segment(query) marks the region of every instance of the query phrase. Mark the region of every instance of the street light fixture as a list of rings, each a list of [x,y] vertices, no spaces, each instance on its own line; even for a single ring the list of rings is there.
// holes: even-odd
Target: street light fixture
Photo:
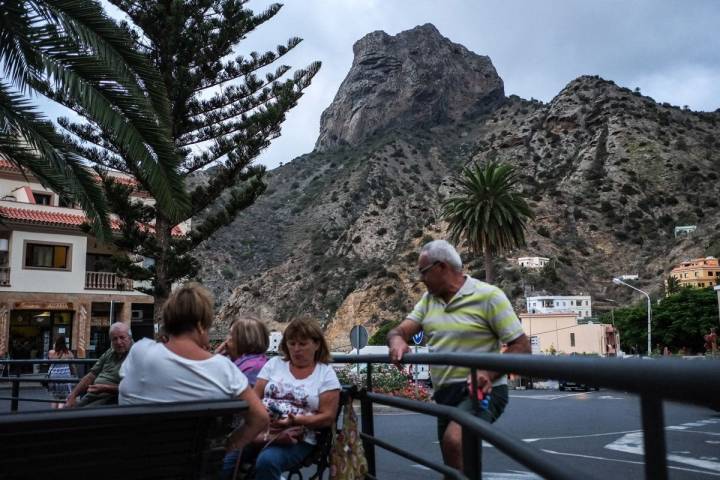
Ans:
[[[651,330],[651,320],[652,316],[651,309],[651,301],[650,297],[648,293],[633,286],[623,281],[619,278],[613,278],[613,283],[617,285],[623,285],[628,287],[646,296],[647,300],[647,354],[649,357],[652,351]]]

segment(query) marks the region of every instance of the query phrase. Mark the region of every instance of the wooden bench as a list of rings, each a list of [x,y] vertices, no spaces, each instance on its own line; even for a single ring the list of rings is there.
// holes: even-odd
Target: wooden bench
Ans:
[[[0,415],[0,480],[71,479],[218,479],[221,471],[225,440],[230,428],[232,415],[247,410],[245,401],[221,401],[75,409],[36,413],[32,412]]]

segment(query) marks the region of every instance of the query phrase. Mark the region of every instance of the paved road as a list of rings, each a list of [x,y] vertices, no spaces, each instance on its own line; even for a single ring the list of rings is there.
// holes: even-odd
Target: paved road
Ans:
[[[594,475],[588,478],[643,478],[642,436],[640,422],[639,400],[631,395],[603,390],[598,392],[580,393],[536,390],[532,391],[511,391],[511,404],[496,425],[511,435],[521,438],[547,454]],[[705,408],[670,403],[665,405],[666,431],[671,479],[720,478],[720,414]],[[435,461],[442,461],[435,435],[435,419],[424,415],[395,412],[378,413],[375,426],[376,436]],[[418,478],[440,478],[439,474],[378,448],[378,478],[398,480]],[[485,479],[530,479],[539,478],[488,444],[483,447],[483,470]]]
[[[534,391],[511,391],[511,401],[505,413],[495,425],[513,436],[523,439],[557,460],[594,474],[594,478],[643,478],[642,451],[642,434],[640,428],[639,400],[632,395],[604,390],[586,393],[532,390]],[[666,433],[671,479],[707,479],[720,478],[720,414],[706,408],[670,403],[665,403]],[[377,408],[375,425],[376,436],[434,461],[442,461],[435,435],[435,419],[428,416]],[[521,465],[509,459],[490,445],[485,445],[483,449],[484,478],[492,480],[528,480],[538,478]],[[441,478],[437,474],[391,453],[378,449],[378,478],[397,480],[424,478]],[[47,393],[42,388],[23,389],[23,394],[35,398],[47,398]],[[20,411],[47,409],[49,404],[21,402]],[[0,400],[0,413],[9,412],[9,401]],[[0,388],[0,396],[9,396],[9,389]]]

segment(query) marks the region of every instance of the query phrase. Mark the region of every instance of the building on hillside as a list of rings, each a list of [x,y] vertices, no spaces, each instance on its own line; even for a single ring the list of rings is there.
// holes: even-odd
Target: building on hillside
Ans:
[[[136,290],[133,281],[112,272],[111,256],[120,253],[112,247],[100,243],[92,236],[79,229],[86,219],[83,211],[41,184],[38,180],[21,172],[14,164],[0,157],[0,358],[44,358],[58,336],[65,335],[70,348],[80,357],[96,357],[109,347],[108,327],[114,320],[130,324],[135,337],[153,335],[153,298]],[[136,190],[132,197],[146,203],[155,202],[144,192]],[[113,174],[119,182],[134,184],[134,178],[121,174]],[[110,218],[113,230],[119,229],[118,219]],[[174,234],[183,234],[182,226],[177,226]],[[139,258],[139,263],[153,260]]]
[[[717,258],[710,256],[703,258],[697,258],[683,262],[671,270],[670,276],[676,279],[681,287],[688,287],[703,288],[713,286],[717,284],[720,276],[720,265]]]
[[[527,312],[532,314],[543,313],[574,313],[576,318],[580,319],[592,316],[592,306],[591,297],[587,295],[582,295],[578,296],[535,296],[526,298],[526,306]]]
[[[696,225],[688,225],[684,226],[676,226],[674,229],[674,234],[675,238],[685,236],[683,237],[688,237],[692,235],[696,231],[697,227]]]
[[[560,353],[595,354],[603,356],[616,356],[619,349],[620,342],[619,333],[613,325],[589,322],[580,324],[574,313],[561,313],[521,313],[520,318],[525,334],[529,337],[534,348],[544,352],[555,351]]]
[[[520,257],[517,259],[519,266],[530,269],[541,269],[549,263],[550,259],[545,257],[540,257],[537,256],[533,257]]]

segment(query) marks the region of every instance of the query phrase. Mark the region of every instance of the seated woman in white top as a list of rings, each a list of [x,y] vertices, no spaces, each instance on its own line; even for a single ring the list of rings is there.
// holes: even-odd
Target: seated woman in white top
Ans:
[[[266,410],[248,383],[247,379],[229,359],[220,355],[214,355],[207,350],[209,345],[208,332],[213,320],[213,301],[209,292],[198,284],[188,284],[174,291],[164,306],[162,316],[168,339],[167,343],[159,343],[146,338],[135,343],[120,369],[119,401],[120,405],[227,399],[238,398],[247,402],[249,408],[243,430],[232,436],[229,447],[233,449],[241,449],[260,432],[265,429],[269,421]]]
[[[281,473],[299,464],[312,450],[316,442],[315,430],[331,426],[336,419],[341,387],[334,370],[328,364],[331,360],[330,352],[318,322],[307,319],[295,319],[285,329],[279,349],[282,355],[268,361],[258,375],[255,390],[265,406],[278,416],[270,423],[270,429],[256,439],[254,445],[265,446],[260,452],[255,463],[256,480],[276,480],[281,478]]]

